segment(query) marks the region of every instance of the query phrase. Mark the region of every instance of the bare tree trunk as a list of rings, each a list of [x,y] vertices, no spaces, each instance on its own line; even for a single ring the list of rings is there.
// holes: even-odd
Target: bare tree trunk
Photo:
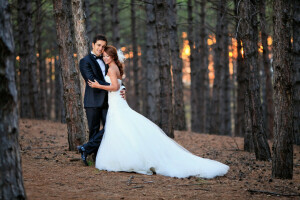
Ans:
[[[195,53],[194,45],[195,41],[194,36],[194,31],[193,26],[194,28],[193,9],[192,0],[188,0],[188,38],[190,49],[190,58],[189,56],[191,73],[190,72],[191,80],[191,84],[190,88],[191,92],[191,98],[190,102],[191,106],[191,130],[195,132],[200,132],[198,120],[198,87],[197,83],[199,71],[199,67],[196,66],[195,59]]]
[[[224,12],[225,14],[224,19],[224,23],[223,38],[224,36],[223,59],[224,67],[223,69],[224,77],[222,85],[223,85],[223,94],[224,98],[219,99],[223,101],[224,101],[222,111],[223,114],[222,121],[224,129],[221,133],[223,135],[230,135],[232,134],[231,121],[231,81],[229,69],[229,49],[228,51],[229,46],[228,27],[228,22],[226,14],[227,10],[226,6],[226,2],[225,0],[225,5]]]
[[[36,27],[37,45],[37,49],[39,57],[38,58],[39,78],[39,92],[40,118],[45,120],[47,116],[46,111],[46,104],[47,106],[46,97],[46,93],[47,89],[46,84],[46,68],[43,54],[42,43],[42,20],[43,22],[42,11],[43,13],[42,7],[41,0],[36,0],[36,5],[37,9],[36,13]]]
[[[118,0],[111,0],[110,4],[111,8],[111,17],[112,35],[112,42],[114,46],[118,49],[120,48],[120,43],[119,26],[119,13],[118,4]]]
[[[62,90],[63,88],[61,72],[61,65],[59,57],[58,59],[55,59],[55,120],[63,123],[65,122],[64,118],[65,118],[64,112],[65,113],[64,109],[63,100],[63,94]]]
[[[180,52],[177,33],[176,12],[177,14],[176,7],[176,1],[172,0],[167,0],[168,8],[168,16],[167,21],[168,19],[169,33],[169,42],[171,53],[171,60],[173,76],[173,91],[174,113],[174,128],[177,130],[186,130],[186,121],[184,108],[183,93],[182,70],[182,61],[180,57]]]
[[[159,78],[160,74],[158,64],[158,59],[157,38],[156,29],[155,24],[156,24],[154,8],[154,0],[147,0],[146,6],[147,24],[147,29],[146,34],[147,38],[146,42],[147,50],[146,55],[147,53],[147,78],[146,76],[147,82],[147,104],[148,116],[150,120],[152,120],[155,124],[160,125],[160,82]]]
[[[247,118],[245,118],[245,112],[246,114],[245,107],[245,99],[247,83],[246,78],[247,74],[246,72],[246,68],[243,57],[242,52],[242,48],[240,34],[236,34],[237,46],[237,54],[238,52],[237,59],[237,94],[236,96],[237,100],[236,116],[235,127],[235,131],[234,136],[238,136],[242,137],[245,136],[246,130],[244,129],[248,129],[251,127],[247,127],[245,123]],[[238,19],[239,19],[238,12],[238,0],[235,0],[235,14]],[[236,27],[238,30],[240,21],[236,19]],[[247,146],[247,143],[252,143],[252,140],[246,140],[244,144]],[[249,137],[245,137],[245,139],[247,138]]]
[[[258,38],[256,8],[256,2],[249,0],[245,0],[240,3],[239,10],[239,15],[241,19],[240,24],[240,30],[241,38],[243,42],[244,53],[245,59],[245,64],[249,72],[248,76],[249,78],[249,82],[247,86],[247,90],[249,101],[249,106],[251,118],[252,129],[252,133],[255,153],[257,160],[268,160],[271,158],[271,154],[263,124],[262,112],[260,96],[260,86],[258,81],[259,73],[258,75],[257,52],[258,52],[257,45]],[[246,109],[245,112],[249,112]]]
[[[83,12],[79,10],[72,11],[74,12],[78,12],[79,16],[73,16],[74,18],[81,17],[84,19],[85,23],[84,22],[85,26],[86,34],[88,44],[87,46],[89,52],[90,48],[90,44],[89,46],[90,40],[91,42],[93,38],[92,31],[93,33],[91,23],[91,19],[92,15],[90,7],[93,6],[90,4],[90,0],[84,0],[80,1],[74,1],[71,3],[76,3],[75,7],[76,7],[78,10],[80,5],[83,11]],[[85,16],[80,16],[83,14]],[[102,20],[103,19],[99,20],[102,21]],[[81,4],[78,3],[80,2]],[[102,0],[101,2],[103,2]],[[80,23],[79,21],[78,23]],[[97,34],[99,34],[98,32]]]
[[[66,119],[68,130],[68,134],[69,150],[76,150],[76,146],[84,143],[85,139],[85,133],[86,127],[83,118],[83,108],[80,87],[79,73],[75,66],[73,55],[73,42],[71,32],[71,23],[70,10],[71,4],[70,0],[53,0],[54,10],[54,14],[56,22],[56,28],[60,55],[62,67],[62,75],[64,90],[64,100],[66,111]]]
[[[199,50],[198,55],[200,71],[198,81],[198,103],[198,117],[199,129],[202,133],[206,131],[206,120],[207,114],[206,116],[207,110],[207,99],[209,95],[208,90],[208,73],[207,56],[208,58],[207,51],[207,46],[206,42],[207,36],[205,28],[205,20],[206,14],[205,12],[206,0],[201,0],[200,5],[200,9],[199,18],[200,22],[199,29]]]
[[[77,63],[79,63],[81,59],[88,55],[89,51],[89,39],[87,35],[86,28],[86,23],[85,25],[86,20],[83,8],[84,0],[72,0],[72,13],[74,25],[75,43],[78,61]],[[83,106],[82,107],[82,111],[84,114],[82,117],[84,121],[85,125],[85,134],[87,141],[88,139],[89,134],[87,118]],[[82,76],[80,76],[81,95],[82,99],[82,105],[84,105],[85,82]],[[79,74],[79,68],[78,64],[76,64],[76,68]]]
[[[210,133],[221,134],[224,130],[224,118],[222,118],[224,105],[224,74],[225,70],[224,55],[224,45],[225,39],[224,35],[225,23],[225,10],[226,0],[219,0],[218,3],[217,15],[216,36],[215,56],[214,59],[214,68],[215,74],[213,88],[212,105],[211,110],[212,118],[211,116]]]
[[[0,164],[0,199],[6,200],[17,199],[26,199],[25,189],[24,188],[19,147],[18,138],[19,134],[18,121],[18,115],[17,104],[18,104],[15,80],[14,61],[15,57],[14,52],[14,43],[10,16],[8,0],[0,0],[0,52],[0,74],[1,84],[0,91],[1,95],[0,102]]]
[[[167,21],[165,13],[167,13],[167,5],[166,0],[155,0],[156,27],[157,37],[157,46],[159,58],[158,66],[160,70],[160,104],[161,108],[160,113],[161,117],[160,126],[162,129],[169,137],[174,138],[173,112],[172,99],[172,93],[171,68],[169,58],[168,30],[166,25]]]
[[[293,10],[293,51],[294,55],[293,74],[292,72],[293,78],[293,98],[294,112],[293,117],[294,129],[294,133],[295,137],[294,138],[294,142],[296,145],[300,145],[300,36],[299,38],[300,30],[300,2],[298,1],[294,1]]]
[[[133,56],[133,68],[134,78],[133,76],[134,84],[134,94],[135,96],[134,101],[135,106],[134,107],[137,112],[140,112],[140,102],[139,83],[139,79],[138,72],[139,74],[138,59],[137,38],[136,33],[136,23],[135,4],[135,0],[131,0],[131,37]]]
[[[293,175],[293,111],[292,74],[292,57],[291,53],[292,51],[291,38],[292,22],[291,24],[292,16],[291,1],[281,0],[274,0],[273,4],[274,14],[274,55],[273,59],[274,79],[274,103],[275,107],[274,128],[273,158],[272,161],[272,177],[286,179],[292,179]]]
[[[268,35],[266,31],[267,24],[266,20],[265,11],[265,1],[263,0],[259,0],[260,17],[261,33],[261,37],[263,49],[263,59],[264,71],[266,78],[265,82],[266,86],[266,96],[267,100],[266,104],[267,108],[267,128],[266,133],[269,138],[273,138],[273,134],[274,116],[273,94],[272,78],[271,71],[271,67],[269,59],[269,52],[267,42]]]
[[[20,48],[19,46],[20,64],[20,86],[21,106],[20,104],[21,109],[20,116],[30,118],[35,117],[39,117],[39,112],[40,110],[38,100],[37,72],[36,71],[36,61],[35,42],[34,38],[32,20],[31,18],[32,14],[31,1],[25,0],[26,1],[19,0],[17,4],[18,6],[18,14],[19,36],[19,40]]]
[[[48,90],[49,92],[47,96],[47,111],[48,119],[50,120],[52,119],[52,115],[50,114],[52,114],[53,104],[53,88],[54,90],[52,75],[53,77],[53,68],[51,60],[49,63],[48,61],[48,76],[49,80],[48,85]]]

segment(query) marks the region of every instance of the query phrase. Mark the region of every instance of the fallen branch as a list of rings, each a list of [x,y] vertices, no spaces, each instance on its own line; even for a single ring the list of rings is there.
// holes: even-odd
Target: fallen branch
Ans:
[[[273,192],[268,191],[264,191],[258,190],[248,189],[247,191],[251,193],[260,193],[272,195],[281,196],[300,196],[300,194],[285,194]]]
[[[132,181],[134,177],[135,176],[131,176],[128,180],[127,182],[127,186],[131,185]]]

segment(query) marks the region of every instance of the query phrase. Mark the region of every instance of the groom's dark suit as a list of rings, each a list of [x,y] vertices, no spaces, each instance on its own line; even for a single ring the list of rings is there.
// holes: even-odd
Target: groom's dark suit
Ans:
[[[94,55],[90,53],[90,54],[86,56],[80,60],[80,71],[86,83],[84,99],[84,107],[86,111],[87,118],[89,129],[89,139],[88,143],[84,144],[83,146],[87,154],[96,153],[98,149],[102,139],[104,133],[104,129],[100,130],[100,121],[102,121],[103,128],[106,120],[106,116],[108,108],[108,92],[104,90],[95,88],[91,88],[87,83],[88,79],[92,81],[97,80],[98,83],[102,85],[110,85],[109,83],[105,82],[105,80],[99,64],[98,63]],[[109,66],[105,65],[105,75],[107,72]]]

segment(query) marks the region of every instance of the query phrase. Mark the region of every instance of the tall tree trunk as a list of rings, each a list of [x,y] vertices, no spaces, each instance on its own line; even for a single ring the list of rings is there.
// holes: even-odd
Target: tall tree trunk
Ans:
[[[146,34],[147,38],[146,42],[147,50],[146,55],[147,53],[147,78],[146,76],[147,82],[147,104],[148,116],[150,120],[152,120],[155,124],[159,125],[160,123],[160,82],[159,78],[160,74],[158,65],[159,61],[158,60],[157,37],[155,24],[156,24],[154,8],[154,0],[147,0],[146,6],[147,24],[147,29]]]
[[[64,93],[64,100],[66,111],[66,119],[68,131],[69,150],[76,150],[76,146],[85,143],[85,133],[86,127],[83,118],[83,108],[80,87],[79,73],[75,66],[73,54],[73,42],[71,32],[71,25],[70,8],[71,4],[70,0],[53,0],[54,10],[54,14],[56,22],[56,27],[60,56],[62,68],[62,74]]]
[[[88,44],[87,47],[89,51],[90,47],[89,42],[92,41],[93,38],[92,33],[91,19],[92,15],[90,7],[93,6],[90,4],[90,0],[84,0],[80,1],[73,1],[71,2],[76,4],[74,6],[78,9],[80,8],[84,11],[76,10],[71,12],[78,12],[79,16],[72,16],[77,19],[78,17],[82,17],[84,19],[85,23],[83,23],[85,26],[87,40]],[[100,21],[104,20],[105,19],[101,19]],[[81,24],[81,22],[77,22],[80,24]],[[101,2],[103,2],[102,0]],[[82,16],[83,15],[85,16]]]
[[[242,46],[241,41],[240,34],[236,34],[237,46],[237,79],[237,89],[236,102],[237,100],[236,116],[235,127],[234,136],[238,136],[242,137],[245,136],[245,127],[249,128],[251,128],[246,126],[245,121],[247,119],[245,115],[246,111],[245,110],[245,97],[247,84],[246,77],[247,76],[245,62],[244,64],[244,59],[242,53]],[[235,0],[235,14],[237,18],[238,19],[239,19],[238,12],[238,0]],[[252,140],[245,140],[244,143],[247,147],[247,143],[252,143]],[[236,27],[238,30],[239,26],[239,20],[236,20]],[[249,137],[245,137],[245,139],[247,138]],[[251,129],[250,132],[251,134]]]
[[[172,99],[172,89],[171,72],[171,68],[169,58],[169,54],[168,33],[168,29],[166,25],[167,23],[167,16],[164,14],[167,13],[167,5],[166,0],[155,0],[156,27],[157,37],[157,46],[159,58],[158,66],[160,70],[160,107],[161,105],[160,113],[161,117],[160,122],[160,126],[162,129],[169,137],[174,138],[173,112]]]
[[[179,130],[186,130],[186,121],[184,108],[183,93],[182,70],[183,63],[180,57],[180,52],[177,32],[176,13],[177,13],[176,8],[176,1],[172,0],[167,0],[168,8],[168,16],[167,21],[168,19],[169,33],[169,42],[171,53],[171,60],[173,76],[173,91],[174,113],[174,129]]]
[[[0,103],[0,165],[0,199],[6,200],[17,199],[26,199],[26,196],[23,181],[19,146],[18,139],[19,134],[18,123],[18,117],[17,104],[18,104],[15,80],[14,61],[15,57],[14,52],[14,44],[11,21],[10,17],[8,0],[0,0],[0,52],[0,75],[1,83],[0,92],[1,96]]]
[[[84,0],[71,0],[72,4],[72,12],[74,27],[75,43],[78,61],[77,63],[79,63],[81,59],[88,55],[89,51],[89,39],[87,35],[86,29],[86,25],[85,23],[87,19],[86,20],[83,7],[84,5]],[[84,100],[85,84],[86,84],[82,76],[80,76],[80,84],[81,90],[82,104],[83,106],[84,104]],[[85,112],[85,111],[82,106],[83,112],[84,114],[82,117],[84,121],[85,125],[85,134],[87,141],[89,136],[88,131],[89,133],[88,126],[87,118]],[[79,73],[79,68],[78,64],[76,64],[76,68]]]
[[[239,10],[239,15],[241,19],[240,24],[240,32],[243,43],[245,62],[246,67],[249,72],[248,75],[249,81],[247,87],[247,92],[249,100],[249,106],[251,118],[251,125],[255,154],[257,160],[269,160],[271,157],[270,149],[268,143],[265,131],[263,125],[262,110],[260,96],[260,87],[258,79],[259,76],[258,71],[257,57],[258,49],[257,50],[258,33],[257,29],[256,2],[249,0],[245,0],[240,3]],[[245,112],[249,112],[246,109]]]
[[[46,84],[46,68],[43,54],[42,41],[42,23],[43,19],[42,12],[43,12],[42,7],[41,0],[36,0],[36,5],[37,9],[36,14],[36,31],[37,49],[39,57],[38,58],[39,79],[39,92],[40,118],[45,120],[47,116],[46,109],[47,102],[46,101],[46,93],[47,89]]]
[[[224,120],[222,117],[224,114],[223,110],[224,106],[224,74],[225,70],[224,55],[224,45],[225,39],[224,35],[225,23],[225,10],[226,0],[219,0],[218,3],[217,15],[216,36],[215,56],[214,59],[214,70],[215,72],[213,88],[212,105],[211,109],[212,112],[210,128],[210,133],[221,134],[224,130]]]
[[[191,98],[190,102],[191,110],[191,130],[195,132],[199,132],[198,113],[198,87],[197,83],[199,71],[199,67],[197,65],[196,67],[195,58],[195,53],[194,45],[195,41],[194,36],[194,31],[193,26],[194,28],[193,9],[192,0],[188,0],[187,4],[188,14],[188,38],[190,50],[190,54],[189,58],[190,64],[191,74],[190,72],[191,84],[190,88],[191,92]]]
[[[63,123],[64,121],[65,116],[64,115],[63,95],[62,89],[63,89],[61,71],[61,65],[59,57],[58,59],[55,59],[55,120]]]
[[[292,57],[291,34],[292,26],[291,22],[292,16],[291,1],[281,0],[274,0],[273,7],[275,16],[274,19],[274,55],[273,60],[274,78],[274,103],[275,107],[274,128],[273,158],[272,161],[272,176],[276,178],[288,179],[292,179],[293,175],[293,103],[292,78],[291,74],[292,70]]]
[[[229,47],[228,26],[228,22],[226,14],[227,10],[226,6],[226,2],[225,0],[224,15],[224,26],[223,35],[224,39],[223,56],[223,61],[224,65],[223,69],[224,77],[222,85],[223,94],[224,98],[219,99],[223,101],[224,101],[222,111],[223,114],[221,119],[223,124],[224,130],[222,130],[221,134],[224,135],[231,135],[232,130],[231,125],[231,79],[229,69]]]
[[[48,117],[46,117],[50,120],[52,119],[52,115],[53,101],[53,88],[54,90],[53,81],[53,70],[52,61],[48,62],[48,76],[49,80],[48,85],[48,90],[49,92],[47,96],[47,113]]]
[[[292,72],[293,78],[293,98],[294,112],[293,116],[294,130],[294,135],[295,135],[294,139],[294,143],[298,145],[300,145],[300,2],[298,1],[294,1],[293,10],[293,51],[294,55],[293,74]]]
[[[267,128],[266,133],[269,138],[273,138],[273,134],[274,116],[273,92],[272,79],[271,71],[271,67],[269,59],[269,53],[267,41],[268,35],[266,29],[267,25],[265,13],[265,2],[264,0],[260,0],[259,2],[259,6],[260,12],[259,11],[260,17],[261,33],[261,37],[263,49],[263,59],[264,71],[266,79],[265,78],[266,92],[266,96],[267,100],[266,104],[267,114]]]
[[[140,112],[140,102],[139,83],[139,79],[138,72],[139,74],[138,59],[137,38],[136,33],[136,23],[135,4],[135,0],[131,0],[131,37],[133,56],[133,68],[134,78],[133,76],[134,84],[134,94],[135,96],[134,101],[135,106],[134,107],[137,112]]]
[[[120,42],[119,25],[119,13],[118,4],[118,0],[111,0],[110,4],[111,8],[111,17],[112,35],[112,42],[113,44],[117,49],[120,48]]]
[[[32,15],[31,1],[25,0],[26,1],[18,0],[18,15],[19,37],[19,42],[20,48],[19,46],[20,66],[20,86],[21,106],[20,104],[21,109],[20,116],[30,118],[35,117],[39,117],[39,112],[40,110],[38,100],[37,74],[36,69],[36,61],[35,42],[33,34]]]
[[[198,81],[198,98],[198,115],[199,131],[203,133],[204,132],[206,131],[206,121],[207,99],[209,95],[208,90],[208,73],[207,56],[208,58],[207,49],[207,45],[206,41],[207,37],[205,26],[205,20],[206,14],[205,12],[206,0],[201,0],[199,4],[200,4],[200,9],[199,18],[200,22],[199,29],[199,45],[198,60],[199,67],[200,69]]]

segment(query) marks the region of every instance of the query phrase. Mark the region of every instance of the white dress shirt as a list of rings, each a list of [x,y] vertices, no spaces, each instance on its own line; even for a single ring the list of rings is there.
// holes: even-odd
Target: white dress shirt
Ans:
[[[102,72],[104,78],[105,76],[105,70],[106,72],[105,68],[106,68],[104,63],[103,60],[99,59],[96,59],[96,60],[98,63]],[[92,51],[91,50],[91,54],[95,55],[96,56]]]

